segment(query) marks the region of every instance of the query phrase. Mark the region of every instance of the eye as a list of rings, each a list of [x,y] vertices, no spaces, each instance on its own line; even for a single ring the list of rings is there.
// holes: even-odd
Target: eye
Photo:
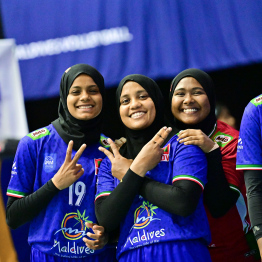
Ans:
[[[175,93],[174,96],[184,96],[185,94],[185,92],[181,91],[179,91]]]
[[[205,94],[205,92],[200,90],[196,91],[194,91],[193,94],[196,95],[200,95]]]
[[[128,104],[130,100],[126,98],[125,98],[121,100],[120,103],[121,105],[125,105]]]
[[[141,94],[139,97],[139,99],[144,100],[148,98],[150,96],[147,94]]]
[[[74,89],[70,91],[70,94],[75,95],[76,95],[80,94],[80,90]]]
[[[92,94],[96,94],[100,93],[99,89],[92,89],[88,91],[90,92],[88,93]]]

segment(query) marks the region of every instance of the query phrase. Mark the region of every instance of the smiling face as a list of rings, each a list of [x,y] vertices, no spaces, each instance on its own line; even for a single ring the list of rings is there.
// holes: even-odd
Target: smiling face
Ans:
[[[132,81],[128,81],[128,82],[124,84],[121,94],[120,99],[120,106],[119,110],[121,119],[125,126],[131,129],[135,130],[139,130],[144,129],[151,125],[154,120],[156,115],[156,111],[155,106],[153,101],[147,92],[142,86],[137,83]]]
[[[191,77],[186,77],[181,79],[181,80],[177,85],[173,95],[171,108],[173,116],[178,120],[184,123],[184,124],[193,125],[197,124],[203,121],[207,117],[210,112],[210,104],[206,93],[201,85],[195,78]]]
[[[94,81],[89,75],[81,74],[75,79],[70,88],[69,93],[67,97],[67,105],[69,113],[74,117],[79,120],[89,120],[95,118],[101,112],[102,108],[102,97],[100,91],[98,87]]]

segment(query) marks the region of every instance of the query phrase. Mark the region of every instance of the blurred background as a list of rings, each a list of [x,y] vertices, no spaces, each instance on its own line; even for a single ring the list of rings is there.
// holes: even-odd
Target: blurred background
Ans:
[[[56,118],[59,99],[59,85],[62,74],[70,66],[79,63],[87,63],[98,69],[105,78],[107,100],[105,104],[106,110],[104,129],[105,134],[115,139],[123,135],[116,116],[115,99],[115,91],[118,84],[124,76],[135,73],[144,74],[154,79],[159,84],[167,102],[171,80],[181,71],[187,68],[199,68],[209,73],[215,83],[217,100],[217,114],[221,119],[238,129],[244,109],[248,102],[262,92],[262,1],[230,0],[167,0],[163,1],[155,0],[125,0],[99,0],[95,1],[83,0],[48,0],[44,1],[32,0],[1,0],[0,5],[0,154],[2,164],[1,171],[1,184],[4,206],[6,202],[6,191],[15,150],[18,142],[21,137],[34,130],[47,125]],[[27,242],[27,226],[10,232],[19,261],[28,261],[29,248]]]

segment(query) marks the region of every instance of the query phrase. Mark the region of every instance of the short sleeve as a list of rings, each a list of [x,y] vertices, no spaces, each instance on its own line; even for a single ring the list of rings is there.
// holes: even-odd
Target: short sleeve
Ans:
[[[108,195],[114,190],[115,186],[115,178],[112,176],[111,171],[111,163],[107,156],[102,161],[99,168],[97,180],[97,191],[96,195],[95,200],[102,196],[106,196]]]
[[[236,168],[239,170],[262,170],[262,152],[261,129],[261,113],[258,106],[256,106],[250,102],[245,109],[241,122],[240,131],[238,142],[237,153],[237,159]],[[260,107],[261,109],[261,104]]]

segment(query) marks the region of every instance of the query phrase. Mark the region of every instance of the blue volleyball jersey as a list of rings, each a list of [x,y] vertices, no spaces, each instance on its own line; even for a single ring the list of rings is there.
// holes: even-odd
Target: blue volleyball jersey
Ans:
[[[257,97],[251,100],[245,109],[241,122],[240,131],[237,150],[237,156],[236,169],[241,170],[262,170],[262,94]]]
[[[85,221],[97,223],[94,207],[94,199],[96,191],[96,183],[99,164],[101,163],[104,154],[98,150],[99,145],[106,145],[101,141],[107,139],[101,135],[100,143],[89,146],[83,153],[78,162],[84,169],[84,174],[73,184],[70,187],[60,191],[40,213],[30,223],[28,242],[34,248],[51,255],[70,258],[81,258],[100,253],[106,250],[107,247],[97,251],[92,250],[87,247],[82,239],[91,230],[85,226]],[[41,187],[55,175],[64,162],[68,145],[61,139],[52,124],[44,128],[35,131],[22,138],[19,144],[14,160],[12,169],[10,182],[7,191],[7,195],[21,198],[33,193]],[[72,155],[72,159],[76,152],[74,149]]]
[[[169,213],[151,203],[138,194],[134,200],[129,211],[124,220],[121,224],[120,233],[117,250],[117,259],[122,253],[135,248],[142,247],[147,245],[181,240],[201,240],[202,243],[210,243],[210,233],[207,219],[203,204],[203,199],[201,198],[194,213],[186,217],[183,217]],[[161,162],[152,170],[145,175],[156,181],[170,185],[177,180],[192,180],[204,189],[207,179],[207,161],[204,153],[199,147],[191,145],[184,145],[177,142],[177,134],[164,146],[164,151]],[[111,161],[106,157],[102,162],[99,169],[97,191],[96,199],[102,196],[109,195],[120,182],[111,175]]]

